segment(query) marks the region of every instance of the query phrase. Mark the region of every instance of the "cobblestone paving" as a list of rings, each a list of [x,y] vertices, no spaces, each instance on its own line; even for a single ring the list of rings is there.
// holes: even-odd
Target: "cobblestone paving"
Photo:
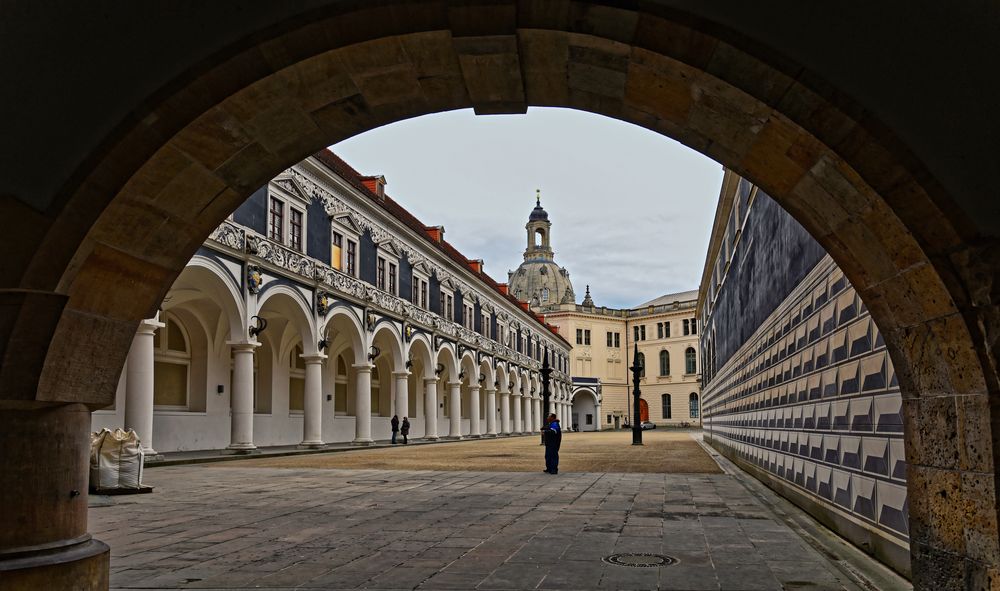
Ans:
[[[112,588],[283,589],[612,589],[753,590],[790,589],[859,589],[843,571],[781,521],[732,475],[569,473],[552,476],[542,473],[522,473],[248,468],[204,465],[167,467],[146,471],[147,482],[157,487],[154,494],[115,498],[116,505],[91,509],[91,532],[112,546]],[[658,568],[633,568],[602,563],[607,555],[630,552],[666,554],[679,560],[676,565]]]

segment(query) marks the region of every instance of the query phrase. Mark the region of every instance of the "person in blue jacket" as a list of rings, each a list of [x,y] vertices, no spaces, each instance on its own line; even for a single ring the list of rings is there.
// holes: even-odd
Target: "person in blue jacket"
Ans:
[[[561,443],[562,434],[559,420],[555,414],[549,414],[543,431],[545,450],[545,472],[554,475],[558,473],[558,469],[559,457],[558,453]]]

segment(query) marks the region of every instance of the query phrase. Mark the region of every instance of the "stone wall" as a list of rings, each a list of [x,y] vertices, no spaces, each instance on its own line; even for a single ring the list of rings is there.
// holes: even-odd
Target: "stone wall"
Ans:
[[[908,511],[900,388],[882,337],[861,299],[829,256],[823,258],[724,363],[703,390],[705,438],[712,446],[834,530],[904,574],[909,574]]]

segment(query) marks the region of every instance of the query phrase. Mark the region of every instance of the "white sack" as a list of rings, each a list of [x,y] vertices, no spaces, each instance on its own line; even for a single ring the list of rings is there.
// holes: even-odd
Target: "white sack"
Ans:
[[[139,489],[141,485],[144,457],[139,438],[133,430],[126,431],[119,429],[112,431],[106,428],[99,432],[92,433],[90,467],[90,485],[97,489]]]

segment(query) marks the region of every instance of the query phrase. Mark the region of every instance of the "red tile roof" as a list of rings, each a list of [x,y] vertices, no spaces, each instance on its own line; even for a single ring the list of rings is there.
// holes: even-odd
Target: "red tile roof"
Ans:
[[[376,177],[362,175],[328,148],[313,155],[333,172],[344,179],[372,201],[426,240],[431,245],[460,265],[465,267],[483,283],[501,297],[526,310],[535,321],[568,346],[571,344],[560,335],[555,327],[545,322],[543,317],[530,311],[526,302],[521,302],[483,271],[475,269],[471,264],[474,260],[466,257],[442,237],[440,226],[427,226],[385,193],[381,198],[371,189],[365,181]]]

